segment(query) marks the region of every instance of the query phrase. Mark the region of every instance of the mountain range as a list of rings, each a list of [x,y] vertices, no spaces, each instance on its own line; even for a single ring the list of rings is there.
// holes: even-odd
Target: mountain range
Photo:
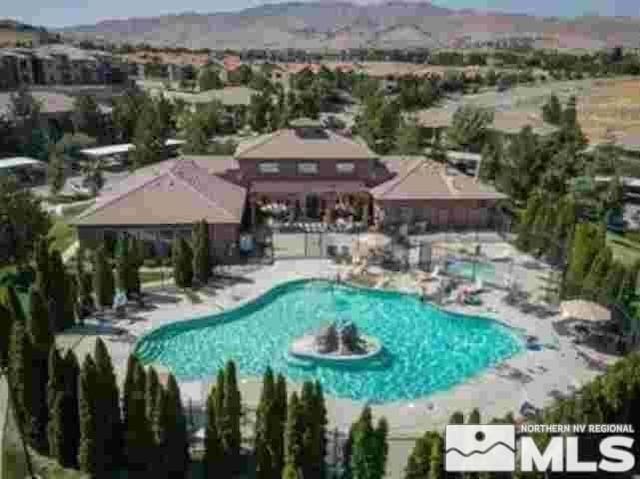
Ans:
[[[396,0],[375,4],[363,5],[336,0],[322,0],[313,2],[294,2],[265,5],[234,12],[204,14],[186,13],[153,17],[103,21],[96,24],[64,28],[59,32],[78,38],[101,40],[113,43],[148,44],[155,46],[221,49],[276,49],[339,50],[353,48],[376,48],[457,47],[480,46],[510,39],[526,39],[535,47],[593,49],[613,46],[640,47],[640,18],[626,17],[581,16],[572,19],[514,14],[491,13],[473,10],[456,10],[440,7],[427,2]]]

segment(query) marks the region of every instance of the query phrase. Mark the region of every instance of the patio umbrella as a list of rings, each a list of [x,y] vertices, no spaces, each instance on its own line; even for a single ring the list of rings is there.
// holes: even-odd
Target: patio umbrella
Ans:
[[[602,322],[611,320],[611,313],[609,309],[597,303],[586,300],[571,300],[562,302],[560,306],[562,318],[565,319],[572,319],[581,321],[596,322]]]

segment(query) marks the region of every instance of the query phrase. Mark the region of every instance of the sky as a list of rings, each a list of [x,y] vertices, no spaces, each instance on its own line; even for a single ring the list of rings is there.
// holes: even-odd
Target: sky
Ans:
[[[95,23],[104,20],[119,18],[155,16],[188,11],[203,13],[209,13],[221,11],[233,11],[257,6],[263,3],[281,3],[276,0],[262,1],[256,0],[67,0],[2,0],[3,5],[0,11],[0,17],[14,19],[39,26],[56,27]],[[515,13],[527,13],[542,16],[574,16],[595,13],[605,16],[640,16],[640,0],[431,0],[435,4],[456,9],[469,8],[481,10],[494,10]],[[378,0],[354,0],[356,4],[371,3]]]

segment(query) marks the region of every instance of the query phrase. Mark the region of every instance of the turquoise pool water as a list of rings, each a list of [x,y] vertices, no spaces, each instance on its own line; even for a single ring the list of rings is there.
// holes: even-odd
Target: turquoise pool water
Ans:
[[[450,274],[463,277],[470,280],[474,280],[474,264],[470,261],[455,261],[448,264],[445,270]],[[490,263],[477,263],[475,266],[475,278],[485,281],[495,281],[496,273],[494,265]]]
[[[234,359],[242,376],[259,376],[269,364],[277,372],[281,372],[294,382],[319,379],[326,391],[334,396],[379,403],[416,398],[447,389],[523,350],[521,338],[508,328],[492,320],[449,313],[423,303],[415,296],[398,293],[368,290],[316,280],[286,283],[273,289],[255,301],[231,311],[199,319],[171,324],[156,330],[141,339],[136,347],[136,353],[144,363],[158,362],[170,368],[182,380],[211,378],[228,359]],[[363,334],[377,337],[386,347],[381,359],[358,365],[311,365],[291,362],[287,350],[292,340],[326,324],[336,317],[343,320],[352,319]]]

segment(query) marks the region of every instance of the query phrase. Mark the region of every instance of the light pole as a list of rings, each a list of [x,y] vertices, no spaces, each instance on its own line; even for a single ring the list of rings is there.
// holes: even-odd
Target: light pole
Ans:
[[[9,379],[7,368],[5,366],[1,371],[2,376],[4,376],[7,384],[8,396],[7,407],[13,410],[15,419],[22,445],[29,477],[28,479],[38,479],[34,472],[32,463],[24,435],[23,426],[16,408],[16,405],[13,388]]]

